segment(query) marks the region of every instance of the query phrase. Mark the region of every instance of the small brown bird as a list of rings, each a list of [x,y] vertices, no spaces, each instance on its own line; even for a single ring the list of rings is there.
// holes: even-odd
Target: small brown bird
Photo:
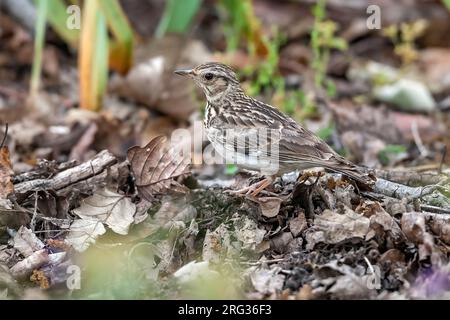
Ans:
[[[175,71],[176,74],[190,77],[204,91],[207,101],[204,124],[208,138],[217,152],[225,159],[226,163],[234,163],[246,169],[260,171],[267,178],[238,192],[250,192],[255,195],[272,183],[274,177],[291,171],[319,167],[340,173],[356,181],[364,186],[371,186],[374,182],[371,177],[360,168],[338,154],[327,144],[311,132],[277,109],[267,104],[246,95],[242,89],[235,73],[230,67],[220,63],[206,63],[192,69],[180,70]]]

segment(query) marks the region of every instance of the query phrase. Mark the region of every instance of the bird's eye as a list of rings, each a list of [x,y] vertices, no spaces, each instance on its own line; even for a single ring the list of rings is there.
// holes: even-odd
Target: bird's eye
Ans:
[[[212,80],[213,78],[213,74],[211,73],[206,73],[204,76],[205,79],[208,80]]]

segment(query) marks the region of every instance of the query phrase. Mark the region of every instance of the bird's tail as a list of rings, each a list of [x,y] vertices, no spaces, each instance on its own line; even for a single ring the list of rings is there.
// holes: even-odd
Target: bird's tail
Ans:
[[[365,187],[370,188],[375,184],[376,178],[373,174],[369,173],[368,170],[362,167],[358,166],[343,158],[337,158],[338,162],[334,165],[327,164],[325,168],[336,173],[340,173],[357,182],[361,186]]]

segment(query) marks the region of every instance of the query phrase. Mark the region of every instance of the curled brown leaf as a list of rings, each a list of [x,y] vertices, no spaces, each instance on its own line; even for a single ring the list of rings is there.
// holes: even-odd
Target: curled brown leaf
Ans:
[[[131,170],[136,180],[136,184],[139,194],[145,199],[151,201],[157,195],[166,192],[184,193],[187,191],[185,187],[178,183],[175,179],[187,175],[189,172],[188,168],[190,163],[190,157],[182,153],[180,149],[174,146],[167,149],[165,144],[166,140],[164,136],[158,136],[152,140],[144,147],[135,146],[129,149],[127,155],[128,160],[131,166]]]

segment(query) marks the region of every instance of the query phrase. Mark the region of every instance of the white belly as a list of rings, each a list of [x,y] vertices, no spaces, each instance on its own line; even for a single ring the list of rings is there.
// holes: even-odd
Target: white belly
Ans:
[[[226,143],[226,140],[224,136],[219,133],[223,130],[216,130],[210,128],[207,132],[207,136],[215,150],[220,156],[223,162],[221,163],[230,164],[234,164],[241,168],[254,171],[258,171],[265,175],[275,175],[279,173],[279,160],[278,153],[271,150],[270,154],[266,150],[262,150],[256,146],[254,147],[251,146],[245,150],[239,147],[235,148],[232,144]]]

